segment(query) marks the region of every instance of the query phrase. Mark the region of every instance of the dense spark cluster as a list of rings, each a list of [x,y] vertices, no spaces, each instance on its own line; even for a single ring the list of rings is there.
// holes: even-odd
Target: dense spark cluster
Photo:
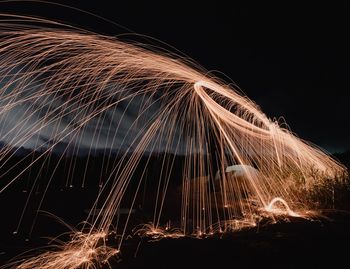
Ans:
[[[135,234],[142,237],[149,237],[153,240],[159,240],[165,238],[180,238],[185,236],[185,235],[181,230],[176,228],[172,228],[169,224],[164,227],[155,227],[153,223],[147,223],[149,224],[144,224],[139,227],[136,228],[134,234]]]
[[[5,144],[0,150],[2,165],[22,147],[29,148],[34,152],[31,164],[25,166],[21,172],[12,177],[7,177],[21,162],[12,167],[2,175],[0,194],[8,189],[37,163],[47,159],[51,154],[59,154],[61,162],[65,156],[91,155],[98,149],[111,159],[118,152],[109,175],[105,178],[93,209],[100,205],[101,209],[98,214],[90,214],[87,221],[92,223],[91,234],[76,233],[72,240],[56,251],[49,251],[15,265],[22,269],[41,268],[93,268],[107,262],[109,257],[119,252],[131,214],[121,230],[120,243],[115,250],[99,242],[107,235],[126,192],[131,186],[134,197],[130,203],[130,208],[134,207],[142,183],[145,179],[145,168],[141,168],[141,160],[149,161],[152,155],[160,155],[156,196],[153,203],[153,223],[138,230],[138,234],[155,238],[208,235],[255,225],[262,208],[271,215],[282,215],[301,216],[303,211],[312,206],[297,195],[300,188],[312,188],[318,181],[308,180],[307,185],[294,181],[290,175],[297,174],[306,179],[316,172],[322,178],[333,178],[343,171],[343,167],[322,151],[298,138],[277,122],[268,118],[255,103],[238,93],[236,89],[215,77],[189,60],[166,52],[155,51],[153,47],[123,42],[118,39],[66,27],[43,20],[23,17],[2,19],[0,26],[0,140]],[[172,231],[162,228],[164,206],[168,199],[169,186],[176,156],[183,156],[180,190],[178,227]],[[143,169],[136,184],[131,184],[135,171]],[[87,164],[82,172],[84,176],[82,186],[88,182]],[[67,177],[66,186],[72,185],[75,179]],[[54,179],[49,177],[48,187]],[[73,161],[69,169],[75,169]],[[41,26],[26,26],[35,23]]]
[[[45,269],[49,269],[56,268],[60,269],[71,268],[83,268],[88,269],[99,268],[103,265],[108,265],[109,258],[118,254],[119,250],[108,247],[105,242],[106,234],[102,232],[98,232],[89,234],[84,234],[79,232],[74,235],[72,240],[62,246],[58,245],[56,250],[48,251],[33,257],[7,264],[5,267],[14,267],[20,269],[40,268]]]

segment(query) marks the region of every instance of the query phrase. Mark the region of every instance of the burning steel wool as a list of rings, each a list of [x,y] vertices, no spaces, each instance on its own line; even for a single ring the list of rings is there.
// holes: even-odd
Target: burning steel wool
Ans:
[[[300,196],[300,188],[311,189],[317,184],[323,184],[322,178],[335,178],[344,168],[325,153],[297,137],[277,122],[268,118],[255,103],[238,93],[236,89],[217,78],[188,59],[144,45],[122,42],[117,38],[104,36],[44,20],[25,17],[6,16],[2,19],[0,25],[0,137],[4,145],[0,150],[0,158],[3,165],[22,148],[29,149],[33,154],[30,163],[20,161],[1,174],[0,193],[11,192],[11,186],[18,181],[35,165],[55,154],[60,156],[59,162],[66,156],[74,157],[84,154],[89,157],[99,150],[111,158],[118,155],[112,164],[113,168],[105,178],[90,214],[85,221],[91,223],[90,232],[76,231],[70,240],[56,249],[10,263],[1,268],[39,269],[54,268],[60,269],[95,268],[107,263],[110,257],[120,252],[132,214],[127,214],[127,220],[120,224],[118,245],[113,248],[106,245],[105,237],[116,224],[114,220],[127,191],[134,193],[128,208],[134,208],[141,186],[145,180],[146,166],[152,155],[160,155],[159,168],[160,172],[156,179],[156,196],[151,206],[153,218],[152,223],[141,226],[137,233],[143,236],[156,236],[154,238],[191,236],[202,237],[255,225],[262,214],[275,218],[279,216],[308,217],[306,211],[313,208],[312,204]],[[169,227],[164,227],[164,207],[168,201],[175,159],[178,155],[183,157],[178,200],[174,212],[178,219]],[[74,184],[85,186],[88,182],[88,163],[82,170],[83,182],[75,182],[73,178],[66,178],[66,186]],[[293,175],[308,180],[303,186]],[[54,179],[49,175],[46,184],[48,188]],[[132,179],[140,168],[136,184]],[[73,160],[68,169],[77,169]],[[21,171],[13,176],[16,167],[22,167]],[[29,197],[23,212],[30,201]]]

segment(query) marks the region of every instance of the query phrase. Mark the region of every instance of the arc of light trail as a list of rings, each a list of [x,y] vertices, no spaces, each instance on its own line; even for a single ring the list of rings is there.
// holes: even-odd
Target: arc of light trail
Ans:
[[[163,185],[163,194],[154,206],[154,223],[144,227],[144,233],[149,234],[147,226],[159,237],[172,236],[160,227],[169,182],[173,166],[168,163],[173,153],[173,145],[181,143],[179,152],[186,157],[182,170],[181,221],[181,228],[176,234],[201,236],[216,231],[227,231],[230,226],[236,229],[255,223],[253,214],[260,214],[250,200],[257,199],[262,206],[273,214],[279,213],[272,209],[277,202],[285,206],[287,215],[299,214],[299,206],[311,207],[308,203],[301,203],[294,192],[298,190],[295,182],[287,189],[285,173],[299,173],[306,177],[314,167],[325,176],[332,177],[344,171],[342,166],[321,151],[307,144],[266,117],[254,103],[187,59],[155,51],[123,42],[115,38],[105,37],[78,29],[50,29],[47,25],[34,27],[17,24],[8,20],[0,23],[1,34],[0,39],[0,78],[1,84],[0,120],[6,120],[18,106],[29,105],[18,123],[0,137],[8,143],[5,149],[0,151],[0,159],[9,158],[16,146],[32,142],[33,132],[38,135],[53,123],[57,124],[50,137],[52,144],[35,142],[33,150],[44,148],[43,152],[22,170],[28,171],[45,156],[51,154],[56,144],[69,140],[68,144],[79,148],[84,132],[93,120],[98,119],[91,137],[100,139],[101,129],[106,121],[106,112],[124,101],[131,103],[136,96],[141,96],[151,104],[154,96],[158,96],[159,110],[150,118],[140,123],[140,129],[135,131],[131,144],[136,150],[129,147],[119,160],[115,160],[107,181],[113,183],[109,190],[106,183],[101,190],[106,192],[107,199],[103,201],[101,210],[87,233],[76,232],[71,242],[67,242],[56,252],[47,252],[22,262],[18,268],[25,269],[47,269],[49,265],[59,269],[72,269],[82,265],[88,269],[100,266],[100,262],[119,252],[122,245],[121,239],[118,249],[112,249],[105,245],[99,246],[99,241],[106,238],[116,212],[141,159],[148,154],[157,154],[154,145],[159,142],[159,148],[167,159],[161,169],[165,179],[157,178]],[[241,182],[223,175],[226,165],[238,164],[257,167],[260,176],[254,175],[244,166],[246,179]],[[210,178],[216,159],[208,153],[215,148],[222,174],[218,189]],[[116,131],[108,121],[108,136],[113,135],[113,142],[123,122],[119,121]],[[26,173],[22,172],[17,174],[1,189],[0,193]],[[131,201],[133,206],[144,176],[143,172]],[[141,115],[147,112],[147,106],[141,106],[135,123],[143,120]],[[51,24],[49,21],[24,17],[27,22]],[[25,126],[39,111],[43,112],[33,125]],[[61,133],[59,128],[66,116],[72,117]],[[231,204],[229,208],[221,207],[220,201]],[[126,224],[122,228],[121,238],[125,238]],[[70,162],[69,170],[74,170],[75,162]],[[91,144],[88,149],[90,155],[95,145]],[[217,210],[216,218],[211,212],[213,207]],[[214,134],[210,139],[208,129],[212,130]],[[72,178],[67,178],[66,182],[74,183]],[[47,57],[56,61],[50,64]],[[56,107],[52,104],[63,101]],[[22,165],[20,160],[14,167]],[[109,148],[109,156],[114,148]],[[123,143],[128,141],[124,136]],[[100,192],[97,200],[102,197]],[[17,129],[20,123],[24,125]]]

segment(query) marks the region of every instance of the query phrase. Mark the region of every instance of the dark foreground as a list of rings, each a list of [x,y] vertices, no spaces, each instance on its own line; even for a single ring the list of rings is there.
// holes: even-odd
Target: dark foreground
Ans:
[[[120,259],[111,259],[111,268],[139,268],[150,268],[154,269],[161,268],[169,269],[190,268],[317,268],[350,268],[350,213],[339,213],[333,214],[327,214],[329,219],[314,221],[299,219],[293,219],[287,222],[283,221],[276,224],[266,225],[218,237],[201,239],[192,238],[170,239],[163,239],[152,243],[147,239],[134,238],[126,240]],[[8,258],[17,254],[24,246],[17,244],[12,246],[0,244],[0,258],[2,263]]]
[[[125,254],[121,262],[113,268],[197,268],[314,268],[350,268],[350,215],[344,214],[337,214],[337,220],[310,221],[302,220],[292,220],[288,223],[281,223],[239,232],[219,238],[196,239],[192,238],[174,239],[166,239],[156,242],[141,242],[137,252]]]

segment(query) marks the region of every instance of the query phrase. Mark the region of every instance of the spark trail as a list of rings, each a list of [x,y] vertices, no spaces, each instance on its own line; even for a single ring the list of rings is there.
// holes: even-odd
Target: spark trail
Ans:
[[[113,157],[116,151],[120,155],[112,162],[113,167],[105,177],[94,207],[86,221],[92,224],[91,231],[87,233],[79,232],[57,251],[50,251],[17,263],[8,265],[23,269],[40,268],[94,268],[108,261],[109,257],[120,252],[131,213],[121,229],[119,245],[114,249],[100,243],[109,232],[127,190],[134,193],[129,205],[133,209],[147,170],[140,161],[161,153],[156,196],[153,202],[153,222],[140,228],[139,233],[149,235],[155,234],[156,238],[192,235],[199,236],[228,231],[255,224],[260,209],[264,208],[273,216],[276,211],[298,216],[302,210],[312,206],[297,195],[298,184],[288,176],[296,173],[305,178],[316,171],[324,177],[333,178],[343,171],[343,167],[319,149],[298,138],[289,131],[267,117],[254,102],[188,59],[143,45],[123,42],[116,38],[103,36],[41,19],[7,16],[0,23],[0,140],[5,144],[0,150],[2,166],[22,147],[30,149],[34,152],[31,163],[22,167],[22,172],[10,177],[15,168],[25,165],[21,161],[3,172],[0,193],[10,190],[13,183],[22,179],[34,165],[48,159],[52,153],[61,155],[59,161],[64,162],[64,156],[93,155],[96,150],[102,150],[105,156]],[[183,156],[181,194],[177,202],[179,210],[178,226],[173,229],[174,233],[160,227],[164,222],[162,216],[168,196],[176,156]],[[88,183],[88,163],[83,172],[82,186]],[[240,173],[228,172],[226,168],[233,165],[240,168]],[[135,183],[131,182],[136,170],[142,170]],[[74,179],[67,177],[66,186],[74,184]],[[47,189],[54,179],[48,175]],[[101,209],[98,214],[91,214],[99,205]],[[276,203],[283,204],[283,209],[276,210]],[[77,169],[73,160],[68,169]],[[308,184],[309,189],[318,182]],[[45,193],[39,207],[43,204]]]

